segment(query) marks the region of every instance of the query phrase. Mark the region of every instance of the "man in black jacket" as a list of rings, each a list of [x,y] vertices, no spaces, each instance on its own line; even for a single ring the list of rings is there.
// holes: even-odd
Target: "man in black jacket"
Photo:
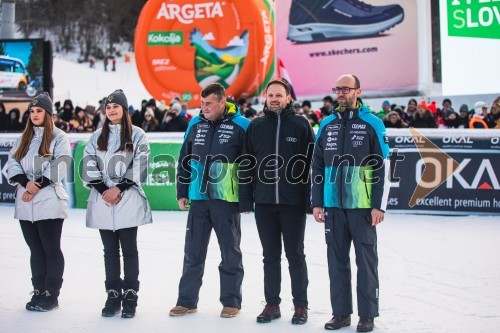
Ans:
[[[287,82],[280,80],[272,80],[266,87],[267,105],[264,110],[265,116],[253,119],[246,134],[244,153],[253,158],[255,167],[251,169],[240,165],[241,174],[240,195],[240,211],[246,213],[252,211],[255,202],[255,217],[259,235],[263,249],[264,263],[264,287],[266,303],[264,310],[257,318],[257,322],[266,323],[281,316],[279,306],[280,302],[281,262],[282,236],[289,267],[295,311],[292,320],[292,324],[304,324],[307,320],[307,290],[308,282],[307,269],[304,252],[304,239],[306,216],[306,211],[309,207],[309,191],[308,178],[314,140],[314,133],[307,119],[296,114],[291,104],[290,87]]]

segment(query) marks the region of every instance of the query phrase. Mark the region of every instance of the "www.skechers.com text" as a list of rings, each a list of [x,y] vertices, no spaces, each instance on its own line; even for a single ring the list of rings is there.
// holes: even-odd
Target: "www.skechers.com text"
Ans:
[[[376,47],[369,47],[367,48],[346,48],[338,50],[334,49],[332,49],[328,51],[314,52],[310,52],[310,57],[320,57],[327,56],[346,55],[364,53],[371,53],[378,52],[378,48]]]

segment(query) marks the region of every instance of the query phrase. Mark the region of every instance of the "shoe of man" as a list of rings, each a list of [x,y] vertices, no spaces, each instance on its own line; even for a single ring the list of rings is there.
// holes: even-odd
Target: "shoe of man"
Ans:
[[[260,315],[258,316],[256,321],[259,323],[268,323],[275,319],[280,318],[281,316],[279,305],[275,305],[267,304],[266,305],[264,309]]]
[[[188,308],[181,306],[176,306],[170,310],[169,315],[170,316],[174,317],[183,316],[187,314],[198,312],[196,308]]]
[[[240,313],[240,309],[233,307],[223,307],[222,311],[221,312],[220,317],[225,318],[231,318],[235,317]]]
[[[331,320],[326,323],[324,327],[327,330],[337,330],[343,327],[346,327],[351,325],[351,320],[350,316],[333,316]]]
[[[374,319],[372,318],[360,318],[360,319],[357,326],[357,332],[369,332],[373,331],[374,327]]]
[[[296,305],[294,314],[292,318],[292,324],[297,325],[301,325],[306,323],[308,318],[308,312],[307,308],[301,307],[297,307]]]
[[[295,42],[302,43],[307,43],[333,39],[341,39],[356,38],[364,36],[372,36],[377,35],[393,27],[403,21],[404,17],[404,12],[402,7],[398,4],[379,6],[373,6],[358,0],[321,0],[316,1],[302,0],[293,0],[290,12],[288,39]]]

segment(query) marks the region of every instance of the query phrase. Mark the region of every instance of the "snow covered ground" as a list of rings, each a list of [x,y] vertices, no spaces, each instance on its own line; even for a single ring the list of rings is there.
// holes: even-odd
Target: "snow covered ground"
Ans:
[[[117,70],[114,72],[110,71],[112,65],[108,65],[108,71],[104,72],[102,61],[98,62],[95,68],[90,68],[87,62],[81,64],[59,57],[55,57],[53,61],[54,101],[61,101],[61,105],[65,99],[72,99],[74,107],[77,105],[84,108],[88,105],[97,106],[99,100],[108,95],[116,89],[122,89],[125,93],[128,99],[129,105],[133,105],[136,109],[140,109],[140,100],[152,98],[144,86],[139,76],[135,62],[134,55],[130,54],[132,58],[131,62],[126,63],[123,57],[117,58]]]
[[[0,333],[43,332],[149,332],[237,332],[241,333],[272,332],[322,332],[324,323],[330,319],[331,313],[323,226],[308,217],[305,246],[309,273],[309,321],[305,326],[295,327],[290,324],[292,304],[286,258],[283,259],[282,318],[267,324],[256,324],[255,318],[263,308],[263,280],[261,248],[252,214],[242,216],[242,247],[245,270],[242,313],[234,319],[221,319],[219,314],[222,307],[218,300],[219,283],[217,266],[220,260],[217,242],[213,235],[208,254],[204,283],[201,291],[198,313],[179,318],[168,317],[168,311],[176,303],[178,282],[181,275],[186,212],[153,212],[154,224],[139,228],[139,243],[141,282],[138,311],[135,319],[101,318],[100,312],[105,300],[102,247],[98,231],[85,228],[85,210],[72,209],[63,229],[62,246],[66,261],[65,280],[59,301],[60,309],[47,313],[28,312],[24,307],[29,298],[30,286],[29,253],[18,224],[13,218],[13,206],[0,206],[2,229],[0,236],[0,256],[1,260],[0,281]],[[496,332],[500,324],[500,222],[498,217],[457,217],[389,214],[378,230],[381,286],[380,317],[376,319],[376,332]],[[357,318],[355,309],[352,326],[339,332],[355,332]]]

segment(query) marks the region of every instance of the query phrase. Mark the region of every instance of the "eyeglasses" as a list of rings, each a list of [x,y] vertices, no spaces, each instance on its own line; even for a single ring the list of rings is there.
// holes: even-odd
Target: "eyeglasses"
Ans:
[[[336,88],[332,88],[332,92],[336,94],[340,94],[341,91],[344,94],[349,94],[351,90],[355,90],[359,88],[342,87],[334,87]]]

